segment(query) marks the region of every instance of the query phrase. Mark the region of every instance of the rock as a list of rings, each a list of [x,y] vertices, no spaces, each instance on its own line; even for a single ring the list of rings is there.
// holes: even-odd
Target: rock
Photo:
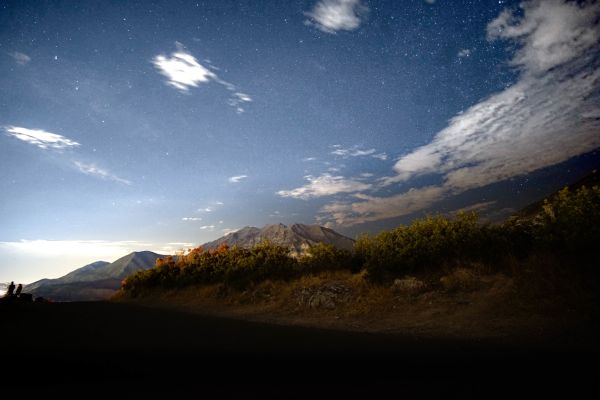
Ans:
[[[390,289],[395,293],[402,294],[414,295],[418,294],[422,292],[427,288],[424,282],[414,277],[407,277],[403,279],[396,279]]]
[[[350,288],[340,283],[331,283],[320,286],[304,287],[297,291],[296,296],[297,302],[299,305],[314,309],[335,309],[338,304],[345,303],[351,300],[352,292]]]

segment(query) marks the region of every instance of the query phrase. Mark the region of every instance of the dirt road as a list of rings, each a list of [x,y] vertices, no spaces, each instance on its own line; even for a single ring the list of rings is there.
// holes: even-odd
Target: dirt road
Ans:
[[[371,396],[392,390],[400,396],[407,393],[442,395],[453,394],[489,395],[490,391],[511,394],[517,388],[537,394],[562,390],[571,395],[592,387],[598,367],[587,367],[589,361],[597,364],[598,346],[589,339],[579,340],[577,335],[557,337],[508,338],[483,341],[448,339],[428,339],[399,335],[371,334],[282,326],[212,317],[127,304],[96,302],[92,303],[4,304],[0,306],[0,335],[5,367],[3,382],[20,382],[19,387],[47,392],[89,390],[112,393],[116,390],[134,393],[186,391],[218,393],[221,397],[270,397],[303,398],[319,394],[336,397]]]

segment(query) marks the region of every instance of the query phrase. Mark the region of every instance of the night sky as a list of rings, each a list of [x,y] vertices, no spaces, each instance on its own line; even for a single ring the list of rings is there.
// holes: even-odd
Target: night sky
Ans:
[[[600,3],[551,1],[349,0],[263,1],[0,1],[0,248],[0,281],[30,282],[43,278],[55,278],[95,260],[112,261],[136,249],[168,253],[208,241],[248,225],[318,223],[350,236],[387,229],[428,213],[478,210],[485,220],[499,220],[600,166],[597,150],[600,146]]]

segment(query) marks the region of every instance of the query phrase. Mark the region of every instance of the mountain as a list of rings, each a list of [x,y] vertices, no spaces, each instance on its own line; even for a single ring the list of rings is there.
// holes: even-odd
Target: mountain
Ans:
[[[534,203],[530,204],[519,211],[515,214],[516,217],[522,219],[529,219],[535,217],[542,209],[544,203],[544,199],[548,199],[550,201],[559,194],[560,189],[555,192]],[[567,186],[570,191],[574,191],[583,186],[590,188],[594,186],[600,186],[600,171],[596,169],[577,181]]]
[[[352,250],[355,241],[330,229],[317,225],[294,224],[290,226],[282,224],[271,224],[262,228],[252,227],[246,227],[231,233],[214,241],[206,243],[202,246],[206,249],[213,249],[226,242],[230,246],[237,246],[247,248],[251,247],[265,240],[267,240],[274,244],[290,248],[291,251],[297,255],[304,253],[310,247],[319,243],[323,243],[330,244],[340,249]]]
[[[153,267],[157,258],[161,258],[166,256],[147,251],[131,253],[111,263],[104,261],[98,261],[75,270],[58,279],[43,279],[25,286],[23,292],[31,293],[36,297],[40,296],[49,299],[59,301],[84,301],[108,299],[119,289],[122,279],[136,271],[148,269]]]

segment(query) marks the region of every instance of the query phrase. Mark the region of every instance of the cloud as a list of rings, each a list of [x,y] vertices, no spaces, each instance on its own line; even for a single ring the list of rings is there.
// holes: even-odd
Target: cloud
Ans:
[[[436,134],[431,142],[401,157],[394,166],[395,175],[381,180],[384,186],[407,181],[418,176],[430,174],[441,175],[442,185],[422,188],[385,198],[361,196],[357,202],[345,204],[335,203],[321,210],[339,223],[352,224],[400,216],[429,207],[443,198],[531,172],[557,164],[600,147],[600,119],[596,117],[600,104],[600,88],[599,47],[590,45],[600,39],[600,25],[595,22],[600,18],[600,3],[579,3],[548,0],[522,3],[523,15],[514,10],[505,10],[488,25],[487,33],[490,40],[506,39],[519,45],[510,63],[520,68],[519,78],[512,86],[483,100],[450,120],[448,126]],[[417,195],[424,197],[414,204]]]
[[[361,17],[368,12],[368,7],[363,4],[361,0],[320,0],[310,12],[304,12],[309,19],[305,21],[305,24],[314,26],[326,33],[334,33],[340,30],[344,30],[349,31],[357,29],[361,23]]]
[[[388,159],[388,157],[386,153],[377,153],[379,154],[375,154],[371,155],[371,157],[384,161]]]
[[[316,157],[306,157],[301,160],[305,162],[306,162],[318,160],[317,159]]]
[[[216,78],[215,74],[207,68],[200,64],[194,56],[186,52],[181,44],[177,43],[178,50],[170,56],[160,55],[155,56],[152,62],[157,69],[168,79],[167,83],[177,89],[183,92],[187,92],[190,87],[197,87],[201,83],[206,83]]]
[[[407,215],[430,206],[444,197],[448,191],[445,188],[433,186],[429,186],[417,189],[411,189],[404,193],[388,197],[377,197],[359,194],[353,196],[362,201],[354,202],[336,202],[326,205],[320,210],[320,214],[318,218],[321,221],[328,221],[333,220],[338,224],[347,226]]]
[[[353,146],[350,148],[344,148],[339,145],[334,145],[331,147],[335,149],[330,153],[344,158],[353,157],[367,156],[371,155],[375,157],[374,153],[376,153],[376,149],[373,148],[369,149],[362,149],[358,146]]]
[[[131,182],[125,179],[123,179],[117,176],[112,174],[106,170],[98,167],[94,164],[88,164],[78,161],[74,161],[74,164],[78,167],[79,171],[87,175],[99,177],[99,178],[113,181],[127,185],[131,185]]]
[[[205,226],[200,226],[199,229],[204,230],[213,230],[215,227],[215,225],[203,225]]]
[[[183,216],[182,221],[200,221],[203,219],[200,217],[184,217]]]
[[[521,3],[520,7],[526,17],[522,18],[514,10],[506,9],[494,20],[487,27],[488,40],[510,39],[520,46],[511,60],[511,64],[520,67],[528,73],[537,74],[544,73],[550,69],[581,57],[588,51],[597,52],[598,44],[600,37],[600,29],[597,22],[599,17],[600,3],[587,1],[579,2],[566,2],[559,0],[536,0]]]
[[[471,50],[469,49],[461,49],[458,53],[458,57],[461,58],[469,57],[471,54]]]
[[[308,182],[307,184],[298,188],[287,191],[283,190],[278,191],[277,194],[282,197],[291,197],[306,200],[312,198],[334,195],[340,193],[352,193],[367,190],[371,188],[371,185],[362,182],[356,181],[339,176],[333,176],[327,173],[325,173],[317,177],[309,175],[304,177]]]
[[[213,81],[225,87],[232,94],[227,102],[231,106],[235,108],[238,114],[245,112],[243,105],[254,100],[249,95],[238,90],[236,86],[220,78],[216,73],[210,70],[220,70],[208,62],[208,68],[203,65],[190,53],[185,48],[181,43],[176,42],[177,50],[169,56],[162,54],[158,55],[153,58],[152,63],[158,71],[160,73],[167,78],[167,84],[173,87],[183,93],[188,93],[190,88],[196,88],[201,84]]]
[[[247,178],[249,176],[245,175],[240,175],[238,176],[233,176],[227,179],[231,183],[238,183],[242,180]]]
[[[14,52],[9,54],[11,55],[9,56],[13,57],[17,64],[22,65],[24,65],[30,62],[31,60],[31,58],[27,55],[23,53],[19,52]]]
[[[200,208],[196,211],[201,212],[212,212],[215,210],[211,207],[207,207],[205,208]]]
[[[34,145],[40,148],[45,149],[51,148],[54,149],[65,149],[80,146],[80,144],[61,135],[45,131],[13,126],[4,127],[7,135],[11,136]]]
[[[455,214],[459,212],[478,212],[489,209],[491,207],[497,203],[497,201],[488,201],[484,202],[481,202],[477,203],[464,207],[461,208],[452,212],[451,213]]]
[[[239,228],[226,228],[222,229],[222,231],[224,236],[225,236],[231,233],[233,233],[239,230]]]

